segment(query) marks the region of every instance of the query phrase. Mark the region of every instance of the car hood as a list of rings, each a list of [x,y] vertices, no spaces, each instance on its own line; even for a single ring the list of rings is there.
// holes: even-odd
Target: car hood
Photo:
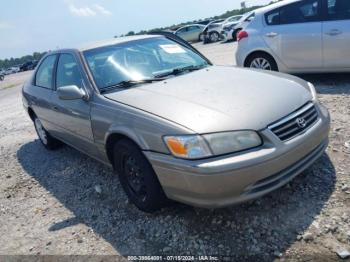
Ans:
[[[238,21],[234,21],[236,22],[229,22],[222,25],[223,28],[232,26],[236,26],[238,23]]]
[[[308,89],[307,83],[299,78],[283,74],[273,73],[266,73],[262,71],[243,69],[232,67],[213,66],[208,68],[168,79],[163,82],[142,85],[129,89],[106,94],[105,97],[124,104],[143,110],[181,125],[199,134],[245,129],[258,130],[264,129],[271,123],[289,114],[299,108],[312,99],[312,96]]]

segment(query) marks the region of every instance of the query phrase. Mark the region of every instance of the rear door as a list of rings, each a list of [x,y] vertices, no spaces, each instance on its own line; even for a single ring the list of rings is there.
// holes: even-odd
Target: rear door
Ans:
[[[323,32],[324,64],[325,68],[350,68],[350,0],[326,0],[325,7],[325,18],[326,20],[323,24]]]
[[[199,35],[201,32],[200,27],[198,26],[192,26],[188,27],[188,40],[186,41],[198,41],[199,39]]]
[[[272,50],[275,55],[290,69],[315,69],[323,67],[322,50],[322,15],[321,0],[307,0],[303,1],[300,1],[281,7],[266,14],[265,17],[266,26],[264,28],[264,32],[263,36],[266,43]]]
[[[55,121],[53,115],[51,102],[54,85],[54,80],[53,75],[56,62],[57,58],[57,55],[50,55],[45,57],[39,66],[30,89],[30,96],[31,106],[36,115],[40,120],[47,131],[51,132],[53,130]]]
[[[188,31],[189,27],[186,27],[181,29],[175,34],[180,37],[184,40],[186,41],[190,41],[189,37],[189,33]]]

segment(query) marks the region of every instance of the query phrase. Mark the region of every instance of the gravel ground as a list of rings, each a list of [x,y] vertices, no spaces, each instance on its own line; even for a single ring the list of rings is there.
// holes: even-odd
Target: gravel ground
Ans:
[[[227,255],[232,260],[274,260],[309,261],[313,259],[332,261],[340,259],[337,253],[350,251],[350,95],[350,75],[330,74],[300,76],[316,85],[320,100],[330,111],[332,118],[330,145],[326,153],[310,168],[284,187],[256,201],[224,209],[208,210],[194,208],[178,204],[151,215],[140,212],[128,202],[118,181],[110,169],[67,146],[55,152],[46,151],[38,140],[32,124],[22,108],[19,84],[30,76],[30,72],[7,77],[5,81],[0,83],[0,222],[0,255],[25,255],[34,254],[57,255],[144,255]],[[227,44],[195,45],[217,64],[233,64],[234,43]]]

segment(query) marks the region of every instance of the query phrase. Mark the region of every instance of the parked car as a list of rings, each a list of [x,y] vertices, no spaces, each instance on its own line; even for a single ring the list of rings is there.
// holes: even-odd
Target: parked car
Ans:
[[[195,23],[198,24],[205,25],[205,26],[211,22],[212,21],[214,20],[211,19],[206,19],[208,20],[198,21]]]
[[[222,24],[224,25],[222,26],[224,26],[230,23],[237,22],[242,18],[242,15],[234,15],[236,16],[232,16],[225,19]]]
[[[19,72],[19,68],[17,67],[11,67],[5,70],[5,75],[8,75],[13,74]]]
[[[254,18],[255,13],[254,12],[250,12],[245,14],[237,21],[224,25],[223,26],[221,33],[223,40],[226,41],[232,40],[235,41],[237,40],[237,35],[239,31],[240,31],[248,25],[250,21],[252,21]]]
[[[13,73],[17,73],[20,72],[20,66],[14,66],[12,67]]]
[[[255,19],[242,31],[238,35],[239,42],[236,56],[237,64],[241,66],[293,73],[324,72],[350,72],[350,1],[346,0],[285,0],[260,9],[255,12]]]
[[[38,62],[37,60],[32,60],[34,61],[30,61],[26,62],[20,66],[20,71],[26,71],[33,70],[36,66]]]
[[[204,39],[204,43],[212,43],[221,40],[221,30],[224,20],[222,19],[218,20],[216,20],[211,22],[204,28],[203,33]]]
[[[189,42],[194,42],[203,41],[203,31],[206,26],[198,24],[191,24],[193,25],[188,25],[181,28],[177,30],[174,34],[180,37],[186,41]]]
[[[195,49],[173,34],[168,37],[157,35],[124,37],[78,49],[68,49],[51,52],[42,59],[29,82],[25,84],[22,91],[24,107],[32,120],[41,143],[48,149],[57,148],[61,141],[114,168],[130,201],[143,211],[151,212],[159,209],[171,199],[195,206],[211,208],[227,206],[261,196],[287,183],[321,156],[327,146],[330,119],[327,110],[318,102],[313,85],[293,76],[264,71],[256,71],[233,67],[215,66]]]

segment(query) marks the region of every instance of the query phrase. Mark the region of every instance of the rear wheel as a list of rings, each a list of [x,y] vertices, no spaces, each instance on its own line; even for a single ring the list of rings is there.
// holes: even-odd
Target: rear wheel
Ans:
[[[58,140],[51,136],[45,129],[42,124],[40,120],[35,116],[33,120],[34,122],[35,129],[39,138],[39,139],[46,149],[53,150],[57,148],[63,144]]]
[[[114,166],[119,176],[120,182],[130,201],[142,211],[152,213],[164,207],[167,202],[167,199],[164,193],[156,175],[151,165],[138,147],[134,143],[127,139],[123,139],[116,143],[114,147]]]
[[[278,71],[278,68],[276,63],[274,59],[269,55],[261,52],[262,53],[256,53],[248,57],[247,61],[246,59],[245,67],[246,67],[257,69],[261,69],[271,71]]]
[[[215,31],[213,32],[211,32],[209,38],[210,38],[210,42],[213,42],[211,43],[219,41],[220,37],[219,33]]]

